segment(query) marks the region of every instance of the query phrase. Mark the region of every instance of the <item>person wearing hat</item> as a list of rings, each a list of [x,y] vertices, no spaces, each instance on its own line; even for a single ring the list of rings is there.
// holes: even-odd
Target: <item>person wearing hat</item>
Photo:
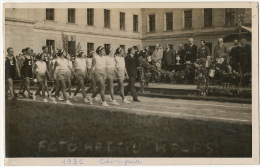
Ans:
[[[52,99],[55,104],[56,102],[56,98],[61,90],[62,90],[64,101],[65,99],[66,104],[72,105],[72,103],[68,100],[66,92],[66,82],[67,84],[70,80],[70,72],[76,76],[77,78],[78,76],[73,70],[69,64],[69,61],[65,57],[67,54],[65,50],[63,49],[62,49],[58,51],[58,55],[59,57],[56,61],[54,67],[54,72],[58,67],[57,75],[57,79],[59,83],[58,88],[57,88],[55,93],[53,97],[51,97],[51,101]]]
[[[141,102],[140,101],[137,97],[137,95],[135,87],[135,82],[137,75],[138,60],[137,59],[134,55],[135,51],[133,47],[129,47],[131,48],[128,48],[128,53],[126,57],[125,58],[125,64],[127,72],[129,76],[129,80],[128,85],[125,90],[125,93],[123,94],[127,95],[129,91],[130,90],[132,94],[133,100],[133,101],[137,102]]]
[[[58,53],[54,53],[53,55],[53,59],[51,60],[50,67],[50,71],[51,77],[54,81],[54,87],[51,92],[52,96],[53,94],[53,97],[56,91],[59,86],[59,80],[57,78],[58,67],[57,66],[55,71],[54,72],[54,67],[56,62],[58,58]],[[63,101],[62,96],[61,98],[61,94],[59,91],[58,97],[58,101]]]
[[[88,79],[90,81],[90,85],[92,85],[87,89],[86,94],[87,94],[92,90],[94,93],[96,90],[96,84],[95,77],[94,79],[92,72],[91,74],[92,61],[95,54],[95,52],[93,51],[91,51],[88,56],[87,59],[87,65],[88,63],[87,67]],[[97,100],[101,100],[97,97],[98,96],[94,97],[94,100],[99,101]]]
[[[116,62],[114,56],[113,51],[114,50],[110,47],[106,49],[106,76],[108,84],[110,96],[111,96],[112,104],[117,105],[119,105],[114,98],[114,81],[116,78],[116,74],[118,74],[118,73],[115,67]]]
[[[84,98],[84,102],[89,102],[87,98],[85,90],[85,86],[84,82],[87,77],[86,73],[87,69],[87,61],[84,57],[83,54],[85,53],[81,50],[80,50],[77,57],[74,62],[74,65],[75,71],[78,76],[77,78],[76,76],[77,83],[78,81],[78,86],[76,90],[80,90],[81,88],[83,97]],[[75,90],[73,99],[76,99],[77,92]]]
[[[124,91],[124,83],[125,75],[128,80],[129,77],[126,70],[125,66],[124,51],[121,47],[120,47],[116,49],[115,54],[115,60],[116,64],[117,76],[118,83],[120,90],[120,96],[122,97],[122,101],[125,103],[129,104],[130,102],[125,98]]]
[[[68,71],[68,75],[69,75],[67,83],[67,87],[69,95],[69,98],[73,99],[73,96],[71,92],[72,83],[73,79],[74,79],[72,74],[71,71]],[[73,66],[72,58],[70,54],[66,54],[65,57],[68,61],[69,63],[70,68],[75,72],[75,70]],[[73,100],[78,101],[76,99]]]
[[[93,75],[95,80],[98,87],[98,88],[89,99],[91,105],[92,103],[93,105],[93,97],[94,99],[99,92],[101,96],[102,107],[103,106],[110,106],[106,103],[105,98],[105,89],[106,71],[106,62],[105,51],[104,47],[100,46],[96,49],[96,51],[97,55],[95,55],[92,61],[91,72]]]
[[[49,71],[48,71],[46,62],[44,61],[45,59],[45,55],[43,53],[39,53],[36,57],[38,61],[35,62],[34,69],[36,72],[36,77],[37,81],[39,84],[39,88],[42,92],[42,94],[43,100],[46,104],[48,101],[45,96],[45,91],[49,92],[48,91],[48,90],[46,86],[47,84],[47,77],[49,77],[50,79]]]

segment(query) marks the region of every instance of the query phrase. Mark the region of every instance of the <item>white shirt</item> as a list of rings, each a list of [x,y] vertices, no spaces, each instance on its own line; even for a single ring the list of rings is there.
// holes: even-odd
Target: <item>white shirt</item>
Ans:
[[[87,64],[87,62],[85,58],[76,58],[74,64],[75,69],[77,69],[86,70]]]
[[[115,60],[116,59],[110,56],[106,56],[106,68],[114,68],[116,63]]]
[[[63,58],[59,58],[55,61],[58,63],[58,69],[61,70],[69,70],[69,61],[68,60],[64,58],[62,59]]]
[[[106,57],[104,56],[95,55],[94,57],[96,61],[95,68],[96,69],[105,69],[106,67]]]
[[[87,68],[90,69],[91,69],[92,63],[92,58],[87,58],[87,64],[88,62]]]
[[[45,62],[43,61],[38,61],[34,63],[37,65],[36,70],[38,72],[41,74],[45,74],[46,70],[47,72],[47,67]]]
[[[123,57],[116,56],[115,61],[116,59],[116,68],[125,68],[125,61]]]

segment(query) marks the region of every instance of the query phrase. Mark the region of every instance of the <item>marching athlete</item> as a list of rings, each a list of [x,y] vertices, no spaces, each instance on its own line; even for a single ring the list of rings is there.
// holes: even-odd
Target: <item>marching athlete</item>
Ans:
[[[35,62],[34,69],[36,73],[36,77],[37,81],[39,84],[39,88],[42,92],[43,101],[46,103],[47,101],[48,103],[48,101],[45,96],[45,91],[46,89],[48,93],[48,91],[46,86],[47,84],[47,77],[49,77],[50,79],[49,71],[48,71],[46,62],[44,61],[45,57],[43,53],[39,53],[37,56],[37,60],[39,60]]]
[[[24,93],[25,91],[26,90],[27,90],[29,97],[29,98],[33,98],[32,93],[30,91],[30,79],[34,78],[33,77],[33,73],[32,69],[33,65],[33,59],[31,55],[32,53],[32,49],[28,47],[25,49],[26,53],[27,54],[25,54],[21,63],[22,63],[22,71],[24,86],[24,88],[22,92],[23,97],[26,97]]]
[[[26,54],[26,49],[22,49],[22,55],[20,55],[19,60],[17,58],[18,64],[18,65],[20,72],[24,71],[23,70],[22,68],[23,64],[23,60],[26,59],[24,57]],[[24,95],[22,93],[22,91],[24,88],[25,83],[24,83],[23,79],[24,80],[23,74],[21,73],[21,77],[22,81],[20,86],[19,93],[20,95]]]
[[[122,97],[122,101],[125,103],[130,104],[130,102],[125,98],[124,91],[124,83],[125,75],[128,80],[129,77],[125,67],[124,50],[120,47],[116,49],[115,56],[116,65],[116,69],[118,73],[117,77],[118,83],[120,90],[120,96]]]
[[[112,102],[112,104],[117,105],[119,105],[114,98],[114,86],[113,82],[116,78],[116,74],[117,72],[115,68],[115,64],[116,64],[113,52],[113,49],[111,47],[106,50],[106,76],[108,84],[110,94]]]
[[[6,98],[7,96],[7,90],[9,90],[10,94],[11,94],[11,98],[14,100],[16,100],[13,84],[13,80],[16,76],[16,74],[18,74],[17,76],[20,77],[20,72],[16,58],[13,54],[14,52],[12,47],[9,47],[7,50],[8,55],[5,58],[5,77],[6,83],[8,87],[6,90]]]
[[[69,96],[69,98],[73,98],[71,91],[71,86],[72,86],[71,82],[73,78],[73,76],[70,70],[68,73],[69,77],[68,78],[67,85]],[[71,57],[68,53],[65,57],[68,61],[70,67],[74,72],[75,70],[73,68],[73,64],[71,58]]]
[[[96,49],[97,56],[96,54],[93,59],[91,68],[91,72],[93,75],[97,85],[98,85],[98,88],[89,99],[91,105],[92,103],[93,105],[93,98],[96,97],[97,94],[100,93],[101,97],[102,106],[110,106],[106,103],[105,98],[105,88],[106,70],[106,62],[105,51],[104,47],[100,46]]]
[[[87,61],[83,56],[83,51],[81,50],[78,55],[74,62],[74,67],[76,71],[76,73],[78,76],[76,77],[78,84],[77,90],[79,90],[81,88],[82,93],[84,100],[84,102],[89,102],[86,96],[85,87],[85,86],[84,82],[87,77]],[[76,91],[75,91],[73,99],[77,101],[76,98]]]
[[[66,82],[68,82],[70,81],[69,77],[70,73],[70,71],[77,77],[78,75],[74,72],[69,64],[69,62],[65,57],[67,54],[64,49],[60,50],[59,49],[58,54],[59,58],[56,61],[54,67],[54,71],[58,68],[57,74],[57,78],[59,83],[58,87],[55,92],[54,97],[51,97],[51,101],[52,99],[55,104],[56,102],[56,98],[58,95],[60,90],[62,90],[63,95],[64,99],[66,102],[66,104],[73,105],[67,98],[66,89]]]

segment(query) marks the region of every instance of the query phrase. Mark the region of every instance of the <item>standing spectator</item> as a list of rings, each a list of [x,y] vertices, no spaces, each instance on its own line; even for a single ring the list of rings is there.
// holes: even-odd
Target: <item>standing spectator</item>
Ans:
[[[127,95],[130,88],[131,94],[132,92],[133,101],[137,102],[141,102],[140,101],[137,97],[137,95],[135,87],[135,81],[137,74],[138,61],[136,57],[134,57],[134,53],[135,53],[134,49],[131,47],[129,48],[128,49],[128,53],[126,57],[125,58],[125,62],[126,68],[129,78],[128,84],[127,86],[124,94]]]
[[[241,52],[240,56],[239,60],[240,58],[240,63],[243,75],[245,73],[251,72],[251,47],[250,45],[246,43],[246,39],[242,38],[241,41]]]
[[[200,43],[200,47],[198,49],[198,58],[201,59],[202,58],[207,59],[210,55],[210,51],[209,47],[205,45],[205,40],[201,40]]]
[[[185,49],[184,51],[183,46],[184,45],[180,44],[179,43],[178,48],[176,51],[176,57],[179,56],[180,58],[180,64],[184,64],[185,54]]]
[[[137,45],[137,49],[134,56],[136,56],[136,58],[137,58],[142,55],[142,51],[140,45]]]
[[[162,57],[163,67],[168,71],[172,70],[171,69],[171,66],[174,65],[175,65],[176,57],[176,55],[175,55],[173,50],[170,49],[169,44],[166,44],[165,46],[166,48],[163,53],[163,59]]]
[[[185,50],[185,58],[184,62],[187,64],[194,63],[197,57],[197,46],[193,44],[193,38],[189,38],[188,41],[188,45]]]
[[[227,57],[228,55],[228,51],[227,47],[223,42],[223,38],[218,38],[218,44],[215,46],[213,56],[213,62],[216,62],[216,59],[222,57],[227,61],[228,61]]]
[[[160,48],[160,46],[161,45],[157,44],[155,46],[155,51],[153,52],[152,59],[153,60],[161,64],[159,65],[162,65],[162,60],[163,54]]]
[[[236,39],[232,42],[234,43],[234,47],[231,49],[230,53],[230,57],[231,61],[230,62],[231,66],[234,71],[239,72],[240,70],[238,65],[241,51],[241,47],[238,45],[239,43],[237,39]]]

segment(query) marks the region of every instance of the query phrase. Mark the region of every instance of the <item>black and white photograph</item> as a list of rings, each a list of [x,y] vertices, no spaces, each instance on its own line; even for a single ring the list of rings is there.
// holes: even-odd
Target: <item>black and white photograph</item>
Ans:
[[[23,165],[30,164],[29,159],[40,159],[38,165],[51,164],[68,166],[109,165],[119,166],[132,165],[158,165],[189,164],[197,159],[205,160],[204,164],[222,164],[221,158],[225,164],[259,164],[258,99],[258,46],[258,2],[175,3],[97,3],[55,3],[3,3],[3,10],[3,67],[3,94],[4,150],[5,165]],[[32,160],[33,166],[37,162]],[[24,164],[19,160],[25,160]]]

